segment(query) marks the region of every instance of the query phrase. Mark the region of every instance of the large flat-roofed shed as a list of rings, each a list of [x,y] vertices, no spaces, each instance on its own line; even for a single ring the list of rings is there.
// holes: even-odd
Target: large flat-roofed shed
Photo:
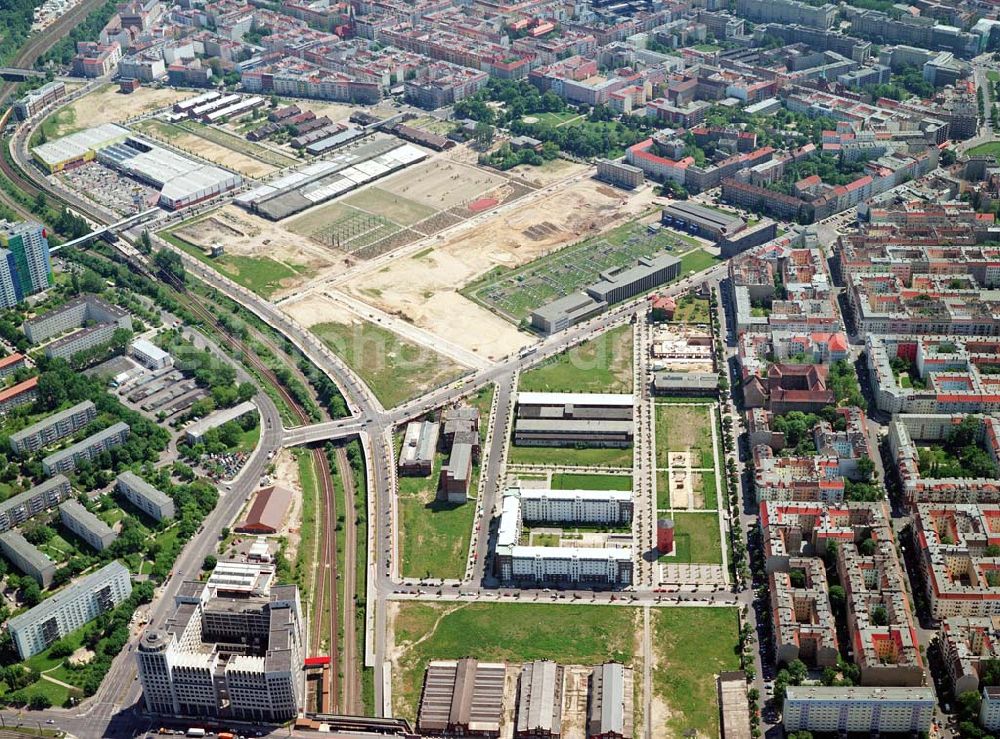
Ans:
[[[619,663],[606,663],[594,667],[589,683],[587,734],[588,739],[625,739],[633,736],[633,671]]]
[[[518,394],[517,417],[515,428],[515,444],[534,446],[572,446],[579,445],[613,447],[626,447],[632,444],[634,427],[633,420],[633,396],[629,394],[610,394],[523,392]]]
[[[426,670],[418,717],[418,730],[423,734],[453,735],[498,736],[502,714],[506,669],[506,664],[480,662],[474,658],[467,657],[459,660],[440,660],[430,662]]]
[[[665,207],[661,213],[661,223],[715,241],[731,235],[744,228],[744,221],[736,213],[727,213],[722,211],[688,202],[676,202]]]
[[[581,292],[575,292],[541,306],[531,313],[531,326],[543,334],[548,335],[559,332],[584,321],[604,311],[608,307],[605,302],[596,300],[588,294]]]
[[[563,668],[557,663],[547,660],[538,660],[523,664],[519,682],[515,736],[519,739],[526,737],[558,739],[562,730]]]
[[[237,525],[235,530],[241,533],[264,534],[275,534],[280,528],[287,512],[292,498],[292,490],[281,486],[271,486],[259,490],[245,520]]]
[[[602,272],[600,281],[586,288],[586,293],[597,301],[609,304],[617,303],[646,292],[679,277],[681,273],[681,260],[676,257],[665,254],[649,258],[641,258],[636,266]]]
[[[672,396],[706,396],[715,395],[718,391],[718,375],[711,373],[693,372],[689,373],[679,372],[656,372],[651,387],[653,394]]]
[[[747,690],[746,674],[741,671],[719,673],[718,681],[719,702],[721,715],[722,739],[751,739],[751,731],[749,718],[750,712]]]

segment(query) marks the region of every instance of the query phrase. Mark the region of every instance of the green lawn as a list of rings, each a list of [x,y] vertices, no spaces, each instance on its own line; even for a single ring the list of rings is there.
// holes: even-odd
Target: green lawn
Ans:
[[[552,475],[551,488],[559,490],[614,490],[627,491],[632,490],[632,475],[608,475],[596,474],[556,473]]]
[[[657,459],[657,467],[666,468],[668,463],[667,452],[691,450],[691,467],[714,468],[714,459],[709,410],[707,408],[657,404],[655,408]]]
[[[162,231],[158,234],[170,243],[212,267],[232,280],[265,298],[270,298],[275,292],[288,284],[282,285],[282,281],[297,281],[301,274],[291,267],[268,257],[252,257],[223,254],[217,257],[211,257],[201,248],[168,231]]]
[[[681,259],[681,268],[682,276],[687,275],[691,272],[699,272],[713,266],[719,262],[720,258],[710,254],[703,249],[695,249],[683,255]]]
[[[580,114],[574,111],[567,111],[559,113],[555,112],[534,113],[524,117],[532,117],[538,119],[539,124],[545,124],[554,127],[561,127],[565,125],[573,125],[584,117]]]
[[[739,669],[738,646],[738,616],[735,608],[660,608],[652,611],[653,640],[656,660],[653,676],[653,695],[667,703],[669,717],[665,734],[674,737],[685,736],[688,729],[694,729],[699,737],[719,737],[719,726],[716,676],[720,673]]]
[[[978,145],[968,150],[966,154],[974,156],[987,155],[1000,155],[1000,141],[994,141]]]
[[[702,44],[697,44],[691,47],[692,48],[698,51],[705,52],[712,52],[720,50],[722,47],[715,44],[704,43]]]
[[[687,295],[680,298],[677,302],[677,309],[674,315],[673,321],[679,323],[686,323],[707,324],[709,321],[709,307],[708,300],[695,297],[691,295]]]
[[[995,70],[988,70],[986,73],[987,79],[992,82],[1000,82],[1000,73]]]
[[[385,407],[390,408],[454,380],[466,373],[465,369],[433,351],[412,343],[392,332],[367,321],[359,321],[351,325],[330,322],[317,324],[311,327],[311,331],[336,353],[362,377]]]
[[[237,446],[237,451],[250,452],[256,448],[260,438],[261,428],[259,421],[253,428],[248,431],[244,431]]]
[[[538,659],[551,659],[563,664],[590,665],[613,659],[630,664],[633,657],[636,610],[623,607],[601,607],[566,604],[488,604],[444,605],[417,603],[401,603],[394,624],[395,644],[401,653],[393,673],[393,715],[415,720],[425,668],[430,660],[474,656],[483,660],[503,660],[517,662]]]
[[[718,505],[718,497],[716,489],[715,472],[693,472],[692,486],[703,494],[704,504],[703,508],[707,510],[715,510]],[[671,504],[668,482],[669,474],[666,470],[657,472],[657,510],[670,510]]]
[[[478,392],[463,401],[467,403],[478,410],[480,415],[479,432],[481,445],[485,444],[486,436],[495,389],[495,385],[491,383],[485,387],[481,388]]]
[[[672,516],[675,526],[675,543],[676,555],[666,557],[664,561],[680,563],[722,564],[722,554],[718,515],[714,513],[676,513]]]
[[[400,545],[402,552],[401,574],[405,577],[460,578],[464,576],[476,505],[474,501],[458,504],[436,500],[435,496],[444,455],[438,453],[431,476],[425,477],[400,477],[398,487],[401,522]],[[474,484],[470,484],[470,494],[475,495]]]
[[[519,391],[564,392],[629,393],[633,390],[632,372],[633,346],[632,326],[627,324],[611,330],[547,360],[538,366],[524,372],[520,377],[518,387]]]
[[[508,461],[513,464],[543,465],[590,466],[619,467],[631,467],[633,463],[632,448],[578,448],[517,446],[511,445]]]

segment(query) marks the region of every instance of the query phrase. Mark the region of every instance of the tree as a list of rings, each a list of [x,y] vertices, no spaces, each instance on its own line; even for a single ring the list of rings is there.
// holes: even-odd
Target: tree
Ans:
[[[150,236],[148,230],[143,230],[143,231],[139,239],[139,249],[145,254],[149,254],[152,249],[152,245]]]
[[[940,156],[940,164],[945,167],[953,165],[956,161],[956,153],[951,148],[942,149]]]
[[[166,249],[160,249],[154,256],[154,264],[160,271],[168,276],[168,279],[172,279],[182,283],[185,281],[185,269],[181,257],[174,252]]]
[[[42,693],[36,693],[31,696],[29,703],[30,710],[44,710],[51,707],[52,703],[48,696]]]
[[[846,602],[846,594],[844,588],[839,585],[831,585],[828,590],[828,595],[831,605],[834,610],[841,610],[844,606]]]
[[[794,659],[788,666],[788,671],[791,683],[797,685],[801,683],[808,675],[808,669],[804,662],[798,659]]]
[[[975,722],[979,717],[981,702],[981,695],[976,691],[966,691],[958,696],[956,700],[956,710],[961,720]]]
[[[486,150],[492,145],[495,134],[495,128],[490,124],[484,121],[478,121],[475,126],[475,130],[474,134],[476,143],[482,150]]]
[[[887,626],[889,621],[887,609],[883,605],[879,604],[874,607],[871,612],[871,621],[874,626]]]
[[[205,557],[202,565],[202,569],[206,571],[212,570],[216,567],[217,563],[217,558],[213,555],[210,554]]]
[[[863,457],[858,460],[857,466],[858,472],[863,482],[869,482],[874,478],[875,470],[875,462],[869,457]]]

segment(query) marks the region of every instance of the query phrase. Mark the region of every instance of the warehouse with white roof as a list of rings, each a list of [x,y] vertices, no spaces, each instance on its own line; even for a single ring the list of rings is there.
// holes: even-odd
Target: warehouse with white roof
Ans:
[[[45,169],[51,173],[73,168],[96,158],[98,152],[111,145],[125,141],[130,135],[129,130],[114,124],[108,123],[99,126],[83,130],[37,146],[32,151],[35,158]]]
[[[241,176],[218,167],[201,163],[131,136],[126,141],[106,147],[98,153],[98,162],[160,189],[159,205],[173,211],[217,196],[240,186],[242,182]]]

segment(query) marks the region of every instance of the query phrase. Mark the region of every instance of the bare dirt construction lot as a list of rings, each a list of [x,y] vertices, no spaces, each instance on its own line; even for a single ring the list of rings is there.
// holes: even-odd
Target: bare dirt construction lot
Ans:
[[[566,178],[583,173],[588,169],[587,165],[558,158],[546,161],[542,166],[519,165],[507,171],[506,174],[517,177],[524,181],[540,187],[544,187]]]
[[[436,158],[387,180],[382,185],[382,189],[425,205],[436,210],[448,210],[465,204],[485,193],[506,183],[507,178],[489,171],[440,158]]]
[[[49,132],[50,137],[61,136],[72,131],[80,130],[110,122],[116,123],[172,105],[176,102],[191,97],[197,93],[164,88],[141,87],[131,94],[120,93],[117,85],[107,85],[67,106],[60,114],[57,130]]]
[[[556,192],[526,199],[473,220],[450,236],[431,241],[408,256],[397,258],[385,267],[381,263],[358,267],[343,287],[347,292],[388,312],[404,317],[418,326],[446,337],[463,347],[486,356],[504,356],[533,342],[530,337],[505,320],[459,294],[459,288],[495,267],[516,267],[551,252],[635,218],[649,208],[654,198],[650,189],[630,195],[587,178],[571,183]],[[406,196],[416,199],[412,187]]]
[[[135,129],[152,138],[169,144],[179,149],[249,177],[259,178],[277,171],[276,167],[244,154],[215,143],[176,126],[154,119],[149,119],[135,124]]]
[[[311,240],[287,231],[279,225],[248,213],[235,206],[230,205],[217,210],[209,216],[186,224],[174,230],[175,234],[192,244],[207,249],[218,243],[224,246],[226,253],[235,257],[268,258],[295,267],[297,271],[305,273],[311,279],[331,270],[341,258],[339,254],[322,247]],[[272,296],[277,299],[297,289],[306,279],[295,279],[292,284],[285,285]]]

